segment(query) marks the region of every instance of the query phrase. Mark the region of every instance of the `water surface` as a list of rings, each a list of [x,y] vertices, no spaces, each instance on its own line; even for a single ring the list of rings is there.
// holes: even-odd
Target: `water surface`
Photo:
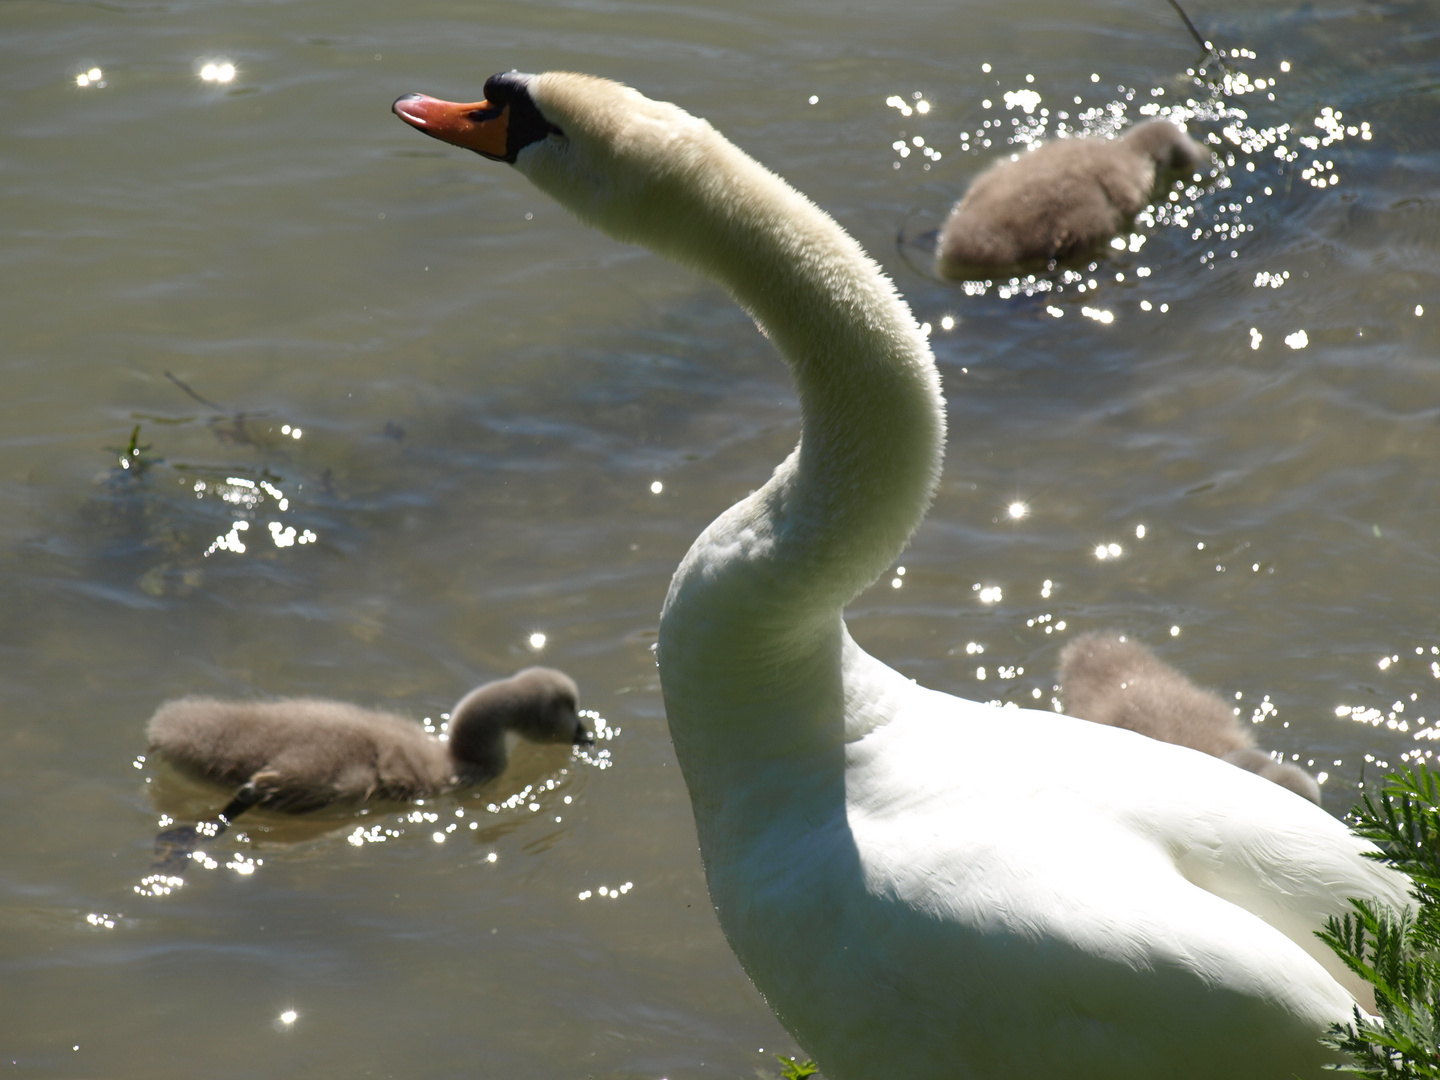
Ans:
[[[495,70],[569,68],[610,75],[704,116],[831,211],[884,265],[932,332],[950,406],[950,456],[935,510],[895,569],[853,605],[851,627],[866,648],[927,685],[983,700],[1051,707],[1057,648],[1084,629],[1123,626],[1240,708],[1265,746],[1325,775],[1326,808],[1343,813],[1363,776],[1428,747],[1439,707],[1440,461],[1440,19],[1427,3],[1214,4],[1191,14],[1232,65],[1227,88],[1164,3],[647,3],[11,2],[0,15],[3,331],[0,628],[0,1057],[15,1076],[774,1077],[776,1052],[798,1053],[737,966],[710,910],[650,651],[669,573],[702,526],[766,477],[798,436],[797,405],[783,368],[749,322],[715,286],[581,228],[508,169],[421,138],[387,113],[400,92],[472,99]],[[261,815],[214,845],[211,868],[159,898],[136,893],[161,816],[205,813],[225,799],[143,760],[143,723],[161,700],[182,694],[323,694],[435,718],[472,684],[539,660],[567,669],[612,735],[585,758],[532,750],[493,786],[419,807],[334,812],[298,823]],[[938,283],[898,234],[931,226],[983,163],[1041,134],[1107,131],[1150,109],[1184,116],[1224,162],[1093,267],[968,290]],[[1025,767],[956,757],[954,772]],[[205,66],[229,63],[230,82],[201,79]]]

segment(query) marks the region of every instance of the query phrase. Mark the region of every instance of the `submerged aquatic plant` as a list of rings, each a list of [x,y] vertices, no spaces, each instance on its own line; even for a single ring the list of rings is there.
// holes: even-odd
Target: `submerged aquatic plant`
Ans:
[[[141,424],[135,424],[125,448],[106,448],[116,455],[118,464],[113,474],[140,480],[154,465],[162,463],[163,459],[150,457],[148,453],[152,448],[151,444],[139,444],[138,439],[141,428]]]
[[[781,1054],[776,1054],[782,1064],[781,1080],[805,1080],[819,1075],[819,1068],[813,1060],[799,1062],[794,1058]]]
[[[1374,986],[1379,1021],[1365,1016],[1357,1007],[1349,1024],[1335,1024],[1322,1041],[1354,1059],[1338,1070],[1379,1080],[1440,1077],[1440,774],[1420,765],[1393,773],[1375,797],[1367,793],[1351,815],[1352,828],[1380,848],[1374,856],[1409,875],[1417,905],[1414,913],[1390,911],[1367,900],[1352,900],[1355,911],[1339,919],[1331,918],[1321,936],[1351,969]]]

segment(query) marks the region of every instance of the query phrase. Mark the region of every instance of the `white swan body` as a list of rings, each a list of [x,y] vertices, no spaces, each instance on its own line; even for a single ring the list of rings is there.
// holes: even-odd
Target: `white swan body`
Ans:
[[[1366,846],[1321,810],[1241,770],[1187,749],[1050,713],[996,709],[921,688],[858,648],[842,623],[842,608],[892,562],[926,512],[939,472],[945,428],[937,375],[926,340],[890,282],[833,220],[698,119],[614,83],[574,74],[507,75],[488,81],[485,102],[460,107],[413,94],[394,107],[414,127],[514,165],[578,216],[621,239],[643,243],[722,282],[770,336],[795,373],[803,414],[803,440],[760,490],[722,514],[697,540],[674,575],[662,615],[658,654],[667,714],[692,801],[711,896],[728,939],[772,1008],[832,1080],[998,1080],[1317,1077],[1326,1057],[1315,1037],[1366,992],[1312,934],[1353,895],[1405,903],[1403,881],[1362,857]]]

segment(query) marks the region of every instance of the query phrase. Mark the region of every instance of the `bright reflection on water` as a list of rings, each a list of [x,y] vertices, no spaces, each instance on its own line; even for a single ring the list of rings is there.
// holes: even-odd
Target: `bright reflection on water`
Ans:
[[[0,690],[0,890],[7,1059],[17,1077],[272,1074],[774,1078],[795,1047],[746,981],[709,911],[686,792],[667,737],[653,649],[668,576],[700,528],[764,481],[799,431],[795,396],[768,343],[717,288],[577,225],[507,167],[419,138],[386,111],[409,90],[471,100],[491,71],[571,67],[617,77],[702,115],[833,213],[891,273],[935,347],[949,405],[950,451],[933,511],[912,545],[849,613],[858,642],[920,683],[1004,706],[1059,710],[1054,659],[1075,632],[1118,626],[1230,700],[1266,749],[1315,773],[1333,813],[1390,765],[1432,756],[1440,711],[1439,590],[1439,216],[1433,6],[1279,7],[1222,1],[1194,15],[1225,61],[1203,56],[1163,3],[967,4],[942,3],[498,4],[191,5],[126,3],[16,6],[0,39],[8,143],[0,322],[5,328],[0,525]],[[159,702],[185,694],[329,696],[421,717],[438,738],[464,689],[540,661],[576,677],[594,746],[513,748],[511,769],[490,784],[419,803],[244,816],[174,875],[151,871],[155,832],[212,817],[231,795],[150,761],[142,728]],[[1097,256],[1048,272],[951,287],[898,235],[936,226],[976,171],[1043,138],[1103,137],[1149,115],[1174,118],[1215,154]]]
[[[208,62],[200,68],[200,77],[203,81],[224,84],[232,82],[237,74],[234,64],[226,61]]]

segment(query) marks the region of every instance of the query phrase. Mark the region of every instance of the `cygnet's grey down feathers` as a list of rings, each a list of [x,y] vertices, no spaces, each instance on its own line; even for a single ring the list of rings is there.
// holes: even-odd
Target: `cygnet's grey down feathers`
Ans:
[[[1192,171],[1208,158],[1205,150],[1168,120],[1142,122],[1114,140],[1095,137],[1051,140],[1032,151],[1020,153],[1017,161],[1004,159],[987,168],[973,182],[941,228],[937,251],[937,269],[945,277],[962,278],[977,272],[1060,258],[1091,249],[1123,229],[1150,200],[1158,179],[1167,173]]]
[[[1190,747],[1258,774],[1318,804],[1321,792],[1315,779],[1295,765],[1274,760],[1260,749],[1224,700],[1215,693],[1199,688],[1181,673],[1158,659],[1146,646],[1116,632],[1088,632],[1068,643],[1060,653],[1061,692],[1066,714],[1102,724],[1125,728],[1159,740]]]
[[[404,800],[432,796],[463,783],[476,783],[499,773],[506,765],[504,734],[509,729],[533,741],[577,743],[589,738],[577,713],[578,692],[574,681],[558,670],[537,667],[477,688],[461,699],[452,712],[447,742],[427,733],[417,723],[395,714],[319,698],[293,698],[256,702],[228,701],[192,696],[162,704],[146,727],[151,750],[184,771],[222,784],[253,785],[256,803],[295,812],[339,801],[362,801],[370,798]]]

